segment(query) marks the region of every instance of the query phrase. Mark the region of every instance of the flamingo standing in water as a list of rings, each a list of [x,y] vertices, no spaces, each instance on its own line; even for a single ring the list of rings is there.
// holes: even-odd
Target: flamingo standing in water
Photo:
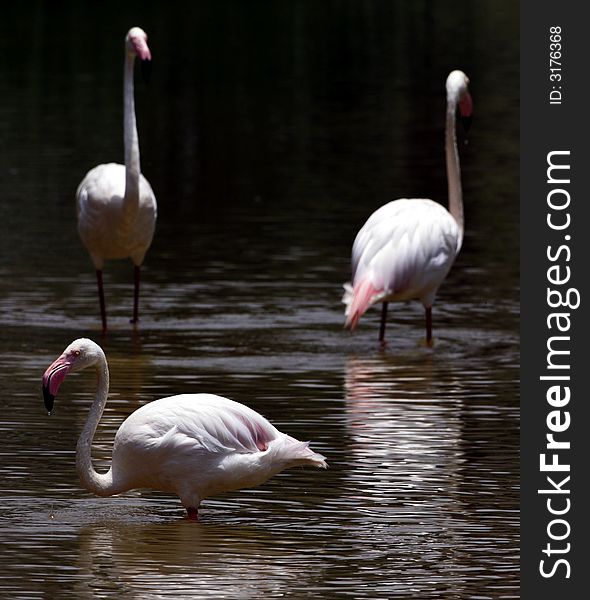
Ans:
[[[388,203],[374,212],[357,234],[352,251],[352,284],[344,284],[345,292],[342,300],[345,304],[346,326],[353,330],[364,312],[373,304],[383,302],[379,340],[384,341],[388,302],[419,299],[425,308],[426,318],[426,342],[432,344],[432,305],[439,287],[449,271],[462,245],[464,226],[462,193],[459,162],[456,139],[456,113],[458,108],[462,117],[469,118],[472,112],[472,101],[468,89],[469,79],[462,71],[456,70],[449,74],[446,83],[447,100],[445,142],[449,210],[429,199],[399,199]]]
[[[107,324],[102,274],[105,260],[130,257],[134,265],[134,302],[132,323],[138,323],[140,275],[140,268],[153,237],[157,213],[156,199],[149,183],[140,171],[140,156],[134,104],[134,65],[136,56],[145,62],[151,60],[151,53],[148,46],[146,33],[137,26],[127,32],[125,40],[124,85],[124,143],[125,165],[111,163],[98,165],[88,172],[77,189],[76,199],[79,234],[90,255],[96,270],[103,333],[107,328]]]
[[[136,410],[123,422],[115,435],[111,468],[101,475],[92,467],[91,450],[92,441],[107,401],[109,386],[109,372],[106,357],[100,346],[88,339],[77,339],[46,369],[43,378],[43,395],[46,409],[51,412],[57,392],[68,372],[94,367],[98,378],[97,392],[85,425],[77,443],[76,466],[82,485],[89,491],[100,496],[109,496],[137,488],[148,488],[177,494],[191,519],[197,520],[199,503],[206,497],[223,492],[259,485],[286,468],[303,465],[326,468],[325,457],[310,450],[307,442],[301,442],[277,430],[269,421],[253,410],[237,402],[213,394],[184,394],[160,399],[149,403]]]

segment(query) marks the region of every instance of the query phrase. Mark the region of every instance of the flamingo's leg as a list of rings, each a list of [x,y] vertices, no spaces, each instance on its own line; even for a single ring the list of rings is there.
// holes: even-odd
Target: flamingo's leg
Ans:
[[[387,302],[383,302],[382,307],[381,319],[379,335],[379,341],[382,342],[384,341],[384,337],[385,333],[387,316],[388,304]]]
[[[101,316],[103,333],[107,331],[107,324],[105,302],[104,290],[103,283],[103,277],[101,268],[96,270],[98,290]]]
[[[425,307],[426,325],[426,342],[428,346],[432,346],[433,342],[432,337],[432,307]]]
[[[138,314],[139,308],[139,300],[140,278],[140,266],[136,265],[134,267],[134,294],[133,317],[130,323],[137,324],[139,320]]]

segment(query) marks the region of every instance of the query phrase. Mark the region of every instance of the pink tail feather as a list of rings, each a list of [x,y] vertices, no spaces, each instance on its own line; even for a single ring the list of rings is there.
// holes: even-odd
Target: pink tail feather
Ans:
[[[372,303],[374,296],[379,292],[368,279],[363,279],[352,288],[349,286],[345,286],[346,291],[342,301],[347,305],[345,327],[349,327],[353,331],[360,318]]]

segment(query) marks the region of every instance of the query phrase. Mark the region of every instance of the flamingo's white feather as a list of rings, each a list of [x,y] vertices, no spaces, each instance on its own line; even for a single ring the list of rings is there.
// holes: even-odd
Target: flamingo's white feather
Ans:
[[[153,238],[157,216],[157,207],[154,193],[147,179],[141,173],[139,181],[139,201],[137,205],[125,204],[123,200],[125,192],[125,166],[117,163],[100,164],[90,170],[79,185],[76,195],[76,203],[79,234],[92,259],[95,269],[102,269],[106,260],[131,257],[134,264],[138,265],[142,263]]]
[[[382,206],[372,214],[358,233],[353,244],[352,257],[353,284],[346,283],[343,301],[346,305],[348,316],[354,297],[354,288],[363,280],[368,280],[379,293],[372,297],[370,304],[384,300],[397,301],[418,298],[426,305],[431,304],[437,289],[446,276],[459,250],[460,228],[448,211],[438,203],[428,199],[399,199]]]

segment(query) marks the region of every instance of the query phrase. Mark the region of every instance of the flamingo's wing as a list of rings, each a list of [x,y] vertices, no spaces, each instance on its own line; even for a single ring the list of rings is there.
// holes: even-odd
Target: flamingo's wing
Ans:
[[[88,172],[78,187],[76,195],[76,203],[78,230],[81,239],[88,250],[97,269],[102,269],[104,259],[110,257],[113,244],[112,240],[118,229],[118,219],[125,186],[125,170],[123,166],[113,163],[99,165]]]
[[[116,163],[100,164],[88,172],[78,187],[76,195],[76,201],[79,235],[88,250],[97,269],[102,269],[104,260],[130,257],[135,265],[141,265],[153,238],[157,214],[157,204],[152,188],[143,175],[140,176],[140,191],[139,204],[130,203],[126,204],[124,200],[125,186],[125,166]]]
[[[352,254],[353,281],[355,285],[363,279],[370,279],[372,286],[377,290],[384,290],[391,294],[402,293],[406,290],[416,290],[428,287],[432,284],[438,286],[448,271],[458,251],[459,228],[452,216],[440,205],[430,200],[417,199],[413,200],[402,199],[388,203],[373,213],[359,232],[354,242]]]
[[[187,451],[210,454],[251,453],[266,450],[270,441],[280,434],[266,419],[251,409],[231,400],[210,394],[186,394],[160,399],[144,406],[133,413],[122,425],[117,435],[117,443],[128,443],[132,437],[135,444],[140,443],[146,448],[159,449],[159,451],[182,453]]]

